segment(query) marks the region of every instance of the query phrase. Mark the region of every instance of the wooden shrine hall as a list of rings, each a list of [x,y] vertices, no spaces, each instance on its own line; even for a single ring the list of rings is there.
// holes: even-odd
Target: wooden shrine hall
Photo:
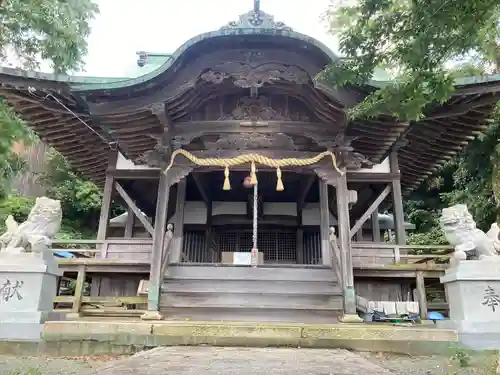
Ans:
[[[348,121],[346,110],[363,100],[369,92],[389,82],[374,79],[361,86],[337,88],[319,82],[315,77],[337,57],[325,45],[288,27],[257,7],[220,29],[193,37],[171,55],[138,54],[139,76],[135,78],[102,78],[53,75],[2,68],[0,96],[20,114],[44,142],[62,153],[75,169],[103,189],[102,213],[95,240],[72,241],[75,257],[59,261],[67,277],[78,277],[75,296],[58,298],[57,303],[69,302],[69,311],[80,315],[141,317],[145,319],[176,318],[287,321],[357,321],[356,295],[372,300],[419,301],[421,315],[431,306],[424,287],[432,280],[437,283],[445,267],[446,246],[440,256],[425,252],[440,246],[414,247],[406,245],[402,194],[410,192],[486,128],[489,116],[500,97],[500,77],[486,76],[457,80],[454,95],[447,103],[429,107],[423,120],[405,123],[386,115],[364,120]],[[117,300],[128,309],[92,308],[90,302]],[[120,201],[128,212],[118,217],[109,217],[112,200]],[[381,215],[389,213],[391,220],[381,221]],[[59,245],[69,241],[54,241],[54,252]]]

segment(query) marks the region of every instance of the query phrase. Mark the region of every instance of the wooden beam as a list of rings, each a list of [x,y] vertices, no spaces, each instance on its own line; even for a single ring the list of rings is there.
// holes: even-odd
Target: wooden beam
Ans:
[[[164,102],[157,102],[159,103],[154,103],[151,107],[151,111],[158,119],[160,123],[164,128],[164,129],[168,129],[170,122],[168,115],[166,106]]]
[[[372,182],[376,183],[387,182],[392,182],[394,178],[399,177],[399,173],[395,174],[391,173],[379,173],[357,172],[347,172],[347,182]]]
[[[392,189],[390,185],[387,185],[384,189],[375,200],[368,208],[366,211],[356,223],[350,230],[350,237],[354,236],[358,230],[360,230],[364,224],[377,209],[384,200],[390,193]]]
[[[356,315],[356,302],[354,286],[353,266],[352,261],[350,228],[349,217],[348,192],[346,176],[344,175],[337,180],[336,190],[338,219],[338,233],[341,258],[341,267],[343,284],[344,308],[344,313],[347,315]]]
[[[451,105],[444,109],[440,109],[426,116],[423,120],[431,119],[435,119],[458,116],[465,114],[473,110],[478,107],[493,104],[499,101],[500,97],[496,94],[485,96],[475,101],[464,104],[459,103],[455,105]]]
[[[106,172],[116,178],[123,179],[158,179],[160,174],[160,169],[155,168],[147,169],[118,169],[114,168],[109,170]]]
[[[392,180],[393,212],[394,210],[394,224],[396,236],[396,240],[398,245],[402,245],[406,244],[406,236],[404,224],[403,198],[402,195],[401,182],[399,178]],[[399,171],[399,167],[397,151],[390,154],[390,160],[391,172],[395,173]]]
[[[197,173],[193,172],[192,175],[194,181],[197,188],[199,192],[202,197],[202,199],[205,203],[207,207],[208,208],[211,204],[211,200],[209,199],[207,194],[205,190],[205,186],[202,180],[202,176]]]
[[[144,320],[153,319],[156,317],[160,317],[159,314],[160,290],[163,277],[161,274],[163,253],[163,246],[165,233],[167,212],[170,188],[165,173],[161,173],[160,176],[158,190],[155,220],[155,225],[153,237],[153,242],[151,260],[150,279],[148,287],[148,310],[151,314],[146,314],[142,317]]]
[[[147,218],[140,210],[135,203],[128,194],[118,182],[115,182],[115,188],[118,193],[126,203],[129,208],[131,208],[136,217],[140,221],[151,236],[154,236],[154,229],[152,225]]]
[[[372,223],[372,238],[373,242],[378,243],[376,242],[381,242],[380,224],[378,215],[379,213],[378,209],[377,209],[372,213],[371,217]]]
[[[330,245],[329,240],[329,226],[330,228],[329,220],[328,187],[326,183],[323,179],[319,179],[319,185],[320,207],[320,224],[321,246],[322,264],[324,265],[331,266],[332,262],[332,257]]]
[[[81,306],[84,287],[85,282],[86,278],[86,272],[85,267],[84,265],[80,265],[79,267],[78,265],[78,271],[76,283],[74,296],[73,303],[71,311],[72,314],[79,315]]]
[[[98,231],[96,240],[102,240],[102,241],[106,239],[109,222],[110,209],[111,207],[113,190],[114,186],[114,178],[112,175],[106,174],[106,178],[103,193],[99,223]],[[109,169],[115,166],[118,155],[118,152],[111,152],[108,157],[108,169]],[[101,246],[101,257],[104,258],[107,256],[107,245]]]
[[[109,224],[109,217],[111,204],[112,200],[112,196],[114,184],[114,177],[110,175],[107,175],[103,192],[103,196],[100,215],[99,221],[99,225],[97,235],[97,240],[106,240],[107,232]],[[106,250],[105,246],[101,246],[101,257],[104,258],[106,257]]]
[[[125,224],[124,237],[127,238],[132,238],[133,236],[135,220],[134,221],[135,218],[133,210],[129,207],[128,206],[127,215],[127,219]]]
[[[186,180],[184,179],[177,184],[177,195],[175,221],[174,226],[173,241],[171,253],[172,254],[171,263],[176,263],[180,262],[181,258],[183,242],[184,217],[184,213],[186,192]]]
[[[423,320],[427,319],[427,302],[425,284],[424,274],[423,271],[417,271],[416,274],[416,288],[417,300],[419,304],[419,311],[421,319]]]
[[[297,206],[298,206],[298,210],[302,210],[303,207],[307,196],[316,178],[316,176],[315,175],[311,175],[305,182],[301,190],[298,195]]]

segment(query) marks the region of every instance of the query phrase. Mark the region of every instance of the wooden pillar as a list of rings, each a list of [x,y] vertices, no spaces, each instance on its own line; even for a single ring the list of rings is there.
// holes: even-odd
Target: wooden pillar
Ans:
[[[78,266],[78,271],[76,283],[74,297],[71,312],[67,317],[70,319],[73,319],[79,317],[81,308],[82,300],[84,289],[86,277],[86,270],[84,265]]]
[[[357,316],[356,309],[356,299],[354,287],[354,282],[351,249],[351,244],[350,225],[348,199],[348,192],[346,175],[338,177],[336,189],[338,221],[338,234],[339,240],[341,269],[343,282],[344,312],[343,322],[361,322],[362,320]]]
[[[181,259],[183,243],[184,221],[184,213],[186,190],[186,180],[184,179],[178,183],[177,187],[176,210],[174,227],[173,240],[173,245],[171,255],[171,263],[179,263]]]
[[[297,205],[297,229],[296,234],[297,250],[296,257],[297,255],[296,262],[298,264],[305,264],[306,258],[305,259],[304,246],[304,231],[302,223],[303,212],[302,205],[298,204]]]
[[[163,246],[166,226],[166,222],[169,194],[170,190],[167,177],[165,173],[160,173],[156,209],[154,228],[149,282],[148,287],[148,311],[142,317],[143,320],[159,320],[163,318],[159,312],[160,302],[160,295],[161,285],[163,281],[163,275],[161,275]]]
[[[423,271],[417,271],[416,274],[416,290],[417,300],[419,304],[419,311],[421,319],[423,320],[427,319],[428,312],[427,309],[427,299],[426,294],[424,274]]]
[[[330,245],[329,240],[329,219],[328,196],[328,186],[324,180],[319,179],[319,189],[320,211],[320,227],[321,243],[322,265],[332,266],[332,257]]]
[[[372,224],[372,236],[373,242],[378,243],[376,242],[381,242],[380,224],[378,214],[378,209],[373,212],[371,216]]]
[[[114,177],[111,175],[107,175],[104,188],[98,229],[97,236],[97,241],[104,241],[106,238],[109,225],[109,221],[110,211],[112,201],[112,197],[114,186]],[[99,245],[101,250],[101,257],[106,259],[107,255],[107,244]]]
[[[127,211],[127,221],[126,219],[124,234],[124,238],[132,238],[134,233],[135,219],[135,215],[132,209],[132,208],[129,207]]]
[[[402,245],[406,244],[406,237],[404,223],[404,219],[403,202],[401,186],[399,174],[399,166],[397,152],[393,151],[390,155],[390,165],[391,173],[398,174],[397,178],[393,179],[392,184],[392,189],[394,220],[394,228],[396,236],[396,240],[397,244]]]
[[[107,172],[103,194],[100,215],[96,240],[103,241],[107,238],[108,226],[109,228],[110,212],[115,180],[114,176]],[[92,277],[91,294],[93,296],[99,296],[100,294],[101,286],[103,278],[101,277],[96,276]],[[118,151],[109,151],[107,171],[115,169],[118,155]],[[100,249],[101,253],[100,254],[101,258],[107,258],[108,244],[106,243],[97,246],[95,250]]]

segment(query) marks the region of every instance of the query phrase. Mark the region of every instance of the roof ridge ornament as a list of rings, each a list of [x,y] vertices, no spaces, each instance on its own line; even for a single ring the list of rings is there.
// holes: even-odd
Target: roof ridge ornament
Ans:
[[[240,15],[238,21],[230,21],[227,25],[222,27],[221,30],[242,29],[272,29],[286,31],[292,31],[292,28],[288,26],[284,23],[279,21],[275,21],[273,16],[264,12],[260,8],[260,0],[254,0],[254,9],[244,14]]]

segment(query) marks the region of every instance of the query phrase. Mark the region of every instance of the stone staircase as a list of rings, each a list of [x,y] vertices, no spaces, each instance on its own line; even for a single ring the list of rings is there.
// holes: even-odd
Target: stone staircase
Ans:
[[[182,319],[205,320],[288,322],[321,323],[335,323],[342,312],[342,297],[340,287],[331,268],[321,267],[291,267],[261,266],[254,268],[243,266],[203,265],[189,265],[170,265],[166,273],[162,289],[160,308],[166,319]]]

